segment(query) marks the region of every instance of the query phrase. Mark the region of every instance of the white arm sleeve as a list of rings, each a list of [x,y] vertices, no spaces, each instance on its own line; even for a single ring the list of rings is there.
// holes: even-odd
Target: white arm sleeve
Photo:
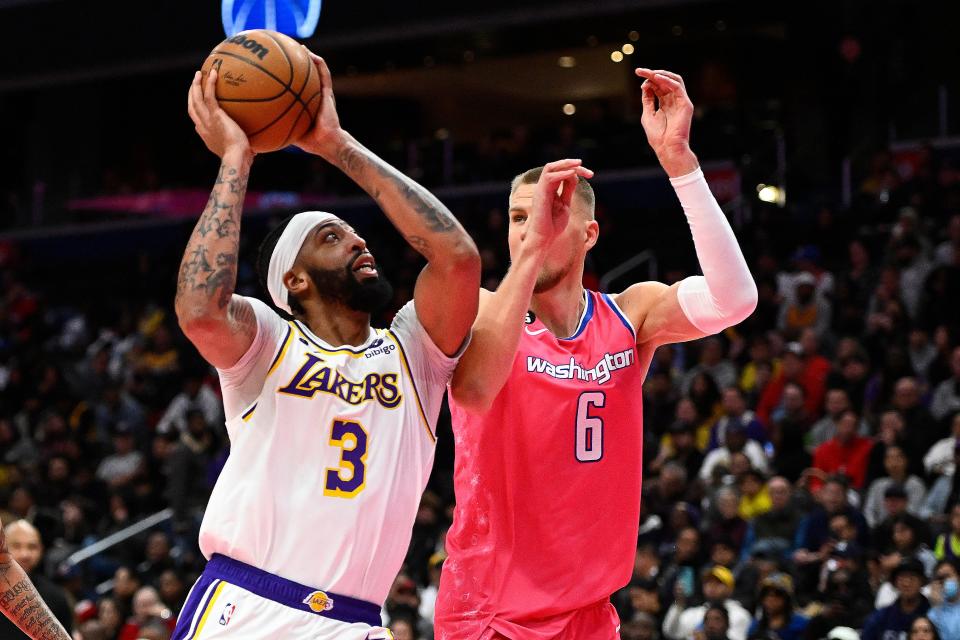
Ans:
[[[757,288],[730,225],[712,194],[700,168],[691,173],[671,180],[690,226],[698,259],[704,275],[688,277],[679,284],[678,297],[683,312],[693,325],[705,333],[717,333],[746,319],[755,309],[758,297]]]

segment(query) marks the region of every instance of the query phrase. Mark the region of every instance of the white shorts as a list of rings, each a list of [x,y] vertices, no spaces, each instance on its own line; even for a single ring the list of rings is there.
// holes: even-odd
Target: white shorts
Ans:
[[[221,638],[258,640],[378,640],[393,639],[392,633],[380,625],[380,607],[374,604],[303,586],[223,556],[215,555],[189,593],[171,640],[204,640]]]

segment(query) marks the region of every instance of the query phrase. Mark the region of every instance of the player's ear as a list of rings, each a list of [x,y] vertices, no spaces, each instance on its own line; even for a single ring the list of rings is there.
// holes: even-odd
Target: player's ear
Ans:
[[[594,219],[590,219],[585,226],[585,241],[586,251],[590,251],[594,247],[598,240],[599,232],[599,223]]]
[[[308,276],[306,272],[296,267],[284,274],[283,281],[285,286],[292,295],[298,297],[306,293],[308,286]]]

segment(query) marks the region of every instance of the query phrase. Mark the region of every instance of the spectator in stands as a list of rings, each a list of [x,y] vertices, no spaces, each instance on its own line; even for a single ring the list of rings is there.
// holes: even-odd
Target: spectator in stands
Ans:
[[[708,568],[702,574],[702,594],[705,604],[698,606],[687,607],[689,597],[678,587],[674,592],[674,602],[667,611],[663,625],[664,636],[672,640],[684,640],[690,638],[698,627],[709,621],[704,617],[708,609],[715,606],[722,607],[729,616],[729,640],[746,640],[747,632],[751,623],[751,616],[741,604],[731,598],[734,586],[734,577],[728,568],[717,566]],[[708,637],[710,632],[705,628]]]
[[[773,632],[781,640],[801,640],[809,621],[807,617],[797,612],[794,601],[793,579],[785,573],[777,573],[767,577],[761,582],[759,591],[760,613],[759,618],[755,619],[749,630],[750,635]]]
[[[655,473],[664,468],[664,464],[671,463],[683,466],[688,478],[696,478],[705,457],[696,446],[695,427],[692,423],[681,420],[675,420],[669,427],[660,447],[660,451],[652,464],[650,472]]]
[[[934,391],[930,407],[930,414],[936,421],[944,421],[951,415],[956,414],[960,415],[960,346],[952,351],[950,358],[950,364],[952,376],[937,385]]]
[[[824,546],[830,541],[829,522],[834,515],[844,514],[857,525],[859,543],[866,545],[868,529],[863,515],[849,504],[847,494],[848,485],[845,477],[833,475],[827,478],[816,497],[819,505],[802,519],[796,534],[793,560],[800,567],[818,566],[827,557],[829,549]]]
[[[104,597],[97,602],[97,620],[100,624],[107,640],[115,640],[119,634],[122,624],[123,619],[117,603],[114,598]]]
[[[915,619],[911,625],[907,640],[941,640],[947,638],[957,636],[945,636],[941,634],[938,628],[929,618],[921,616]]]
[[[821,473],[811,478],[811,490],[817,490],[822,482],[822,478],[834,473],[844,475],[850,479],[851,486],[858,490],[864,487],[870,452],[874,444],[871,439],[858,435],[860,418],[853,410],[847,409],[838,416],[835,436],[821,445],[814,451],[813,468]]]
[[[947,639],[960,638],[960,572],[956,563],[950,560],[942,560],[937,563],[931,585],[929,596],[931,608],[928,614],[929,619],[935,626],[941,637]]]
[[[934,548],[935,557],[939,560],[948,560],[952,562],[956,565],[960,565],[960,503],[954,503],[950,509],[949,520],[949,530],[938,535]]]
[[[170,610],[176,612],[180,611],[185,601],[187,595],[184,581],[176,569],[167,569],[161,573],[157,581],[157,588],[163,603]]]
[[[655,617],[644,613],[637,613],[633,619],[625,623],[621,626],[620,635],[621,640],[659,640],[659,626]]]
[[[117,489],[130,486],[137,477],[145,471],[145,460],[143,454],[135,448],[133,428],[129,424],[121,422],[113,427],[113,453],[102,460],[97,470],[97,478],[108,484],[112,488]]]
[[[788,383],[784,388],[782,405],[775,410],[772,416],[773,422],[771,440],[775,450],[773,463],[780,474],[790,479],[797,479],[810,464],[810,456],[805,450],[803,441],[812,420],[804,405],[804,391],[798,384]]]
[[[746,426],[747,437],[760,443],[765,443],[769,439],[765,428],[752,411],[748,410],[745,398],[739,387],[731,386],[724,389],[722,395],[722,407],[723,413],[711,430],[708,449],[712,450],[726,444],[726,430],[733,421]]]
[[[142,630],[159,622],[167,627],[168,633],[173,631],[176,621],[175,614],[164,606],[156,590],[152,587],[147,586],[139,588],[133,598],[133,613],[121,629],[118,640],[139,640],[142,635]]]
[[[872,527],[879,525],[888,515],[884,503],[885,499],[892,497],[887,495],[887,490],[892,487],[896,487],[905,492],[908,500],[907,510],[914,515],[919,515],[926,493],[926,487],[921,479],[908,473],[908,462],[905,451],[900,446],[887,446],[884,461],[886,476],[874,480],[866,494],[863,511],[868,524]]]
[[[121,622],[133,614],[133,600],[134,596],[140,588],[141,584],[139,579],[131,568],[125,566],[121,566],[114,572],[113,600],[116,605]]]
[[[435,612],[435,605],[437,596],[442,566],[447,556],[445,552],[435,552],[429,559],[428,563],[429,577],[429,583],[425,588],[420,591],[420,605],[418,611],[422,623],[426,623],[430,630],[432,630]]]
[[[731,617],[727,608],[721,605],[712,605],[706,608],[703,617],[703,622],[698,629],[693,632],[693,640],[734,640],[731,630]]]
[[[915,378],[911,377],[904,377],[896,381],[891,405],[903,416],[905,424],[904,438],[906,449],[905,453],[911,458],[919,461],[939,439],[947,435],[946,429],[940,429],[926,408],[922,405],[920,388]]]
[[[745,558],[751,553],[755,545],[763,544],[770,548],[779,549],[781,556],[791,547],[803,514],[792,498],[793,490],[791,484],[781,476],[775,476],[768,481],[767,488],[771,505],[770,510],[757,516],[749,525],[741,553]]]
[[[698,569],[702,561],[701,534],[697,528],[691,526],[683,529],[678,532],[674,546],[671,561],[662,569],[660,582],[661,594],[661,602],[671,601],[677,588],[681,587],[688,592],[688,598],[699,590],[698,577]]]
[[[811,328],[820,337],[825,336],[831,324],[832,318],[832,311],[830,303],[822,296],[815,295],[817,281],[815,276],[809,272],[802,272],[794,278],[795,293],[792,299],[785,299],[781,307],[778,322],[778,327],[788,339],[797,340],[804,329]]]
[[[729,470],[732,454],[743,452],[748,458],[752,466],[764,473],[768,472],[768,462],[762,445],[756,441],[748,439],[746,426],[740,421],[731,421],[728,425],[726,431],[726,443],[707,454],[700,471],[700,478],[705,482],[710,483],[717,471]]]
[[[53,614],[69,633],[73,631],[73,612],[65,591],[45,575],[42,566],[44,548],[39,531],[31,524],[24,520],[18,520],[4,526],[7,547],[13,559],[17,562],[33,583],[38,593],[46,603]],[[0,638],[23,637],[17,627],[5,616],[0,616]],[[7,592],[7,586],[2,590]]]
[[[820,372],[816,370],[806,370],[803,347],[799,342],[790,342],[784,349],[781,372],[773,378],[764,389],[757,404],[756,415],[765,424],[769,426],[773,425],[778,411],[782,413],[785,402],[784,395],[786,387],[792,383],[800,386],[803,396],[803,407],[808,418],[812,421],[819,413],[825,389],[826,381],[820,379]],[[791,411],[798,411],[795,407]]]
[[[949,467],[944,463],[939,450],[940,446],[944,441],[938,442],[924,461],[929,461],[934,468],[950,469],[949,474],[935,476],[936,479],[928,492],[920,512],[921,517],[929,520],[933,523],[941,525],[947,521],[946,513],[950,510],[950,505],[954,505],[958,502],[959,490],[955,485],[958,480],[956,472],[957,465],[960,461],[960,438],[950,438],[945,440],[947,444],[951,445],[951,457]],[[960,429],[960,413],[954,426]]]
[[[688,371],[681,382],[681,392],[685,395],[689,394],[693,381],[699,373],[709,374],[718,387],[722,389],[735,385],[737,381],[737,371],[732,362],[724,357],[724,351],[723,344],[720,338],[714,335],[698,342],[701,348],[699,362]]]
[[[740,498],[736,490],[731,487],[722,487],[715,493],[714,502],[709,525],[706,530],[707,537],[711,543],[716,540],[725,539],[732,541],[738,549],[741,547],[747,531],[747,523],[739,514]]]
[[[817,447],[830,440],[836,435],[838,422],[842,414],[851,409],[851,404],[846,390],[839,388],[828,389],[825,395],[825,414],[812,425],[806,437],[806,445],[809,452],[814,453]],[[859,435],[866,435],[866,425],[862,420],[857,431]]]
[[[143,582],[150,585],[158,584],[161,575],[174,567],[174,562],[170,555],[171,545],[167,534],[161,531],[155,531],[148,536],[144,552],[145,560],[137,566],[137,573]]]
[[[192,410],[199,410],[210,428],[221,429],[224,419],[221,400],[209,384],[203,379],[204,371],[195,366],[195,370],[191,371],[184,378],[182,391],[173,398],[156,427],[156,431],[162,434],[174,429],[182,433],[187,430],[188,413]]]
[[[738,477],[738,486],[740,494],[738,513],[741,518],[748,522],[770,510],[773,505],[762,473],[752,468]]]
[[[926,615],[930,607],[928,600],[920,592],[926,580],[923,566],[919,561],[912,559],[902,562],[893,572],[891,578],[899,594],[893,604],[875,611],[865,622],[861,636],[863,640],[879,640],[890,637],[890,633],[907,633],[915,619]]]
[[[178,442],[172,449],[162,471],[166,481],[166,497],[175,514],[175,524],[180,531],[189,529],[191,521],[205,509],[212,485],[208,472],[217,450],[217,440],[202,411],[193,409],[188,412],[186,429],[178,434]]]
[[[416,632],[413,620],[407,617],[400,617],[391,621],[389,628],[395,640],[418,640],[419,636]]]
[[[925,455],[923,461],[925,472],[931,477],[952,477],[956,468],[955,461],[955,453],[960,436],[960,410],[950,420],[951,431],[950,435],[936,442]]]

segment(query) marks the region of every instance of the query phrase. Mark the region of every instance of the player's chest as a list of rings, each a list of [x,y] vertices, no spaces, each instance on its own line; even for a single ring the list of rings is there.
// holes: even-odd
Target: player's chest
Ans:
[[[408,377],[404,361],[395,342],[387,341],[375,343],[358,353],[339,353],[310,348],[297,344],[285,358],[283,363],[271,377],[278,402],[293,400],[336,400],[353,406],[378,405],[390,409],[397,407],[402,401],[405,391],[404,386]]]

